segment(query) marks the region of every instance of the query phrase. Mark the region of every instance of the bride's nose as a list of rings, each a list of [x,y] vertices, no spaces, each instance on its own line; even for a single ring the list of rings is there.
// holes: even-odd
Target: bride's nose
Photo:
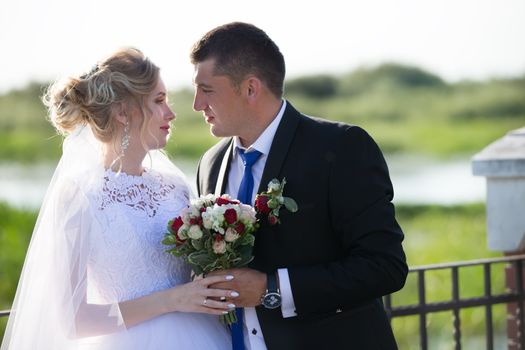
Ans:
[[[176,119],[176,115],[169,106],[167,109],[167,111],[165,115],[165,119],[167,119],[169,121]]]

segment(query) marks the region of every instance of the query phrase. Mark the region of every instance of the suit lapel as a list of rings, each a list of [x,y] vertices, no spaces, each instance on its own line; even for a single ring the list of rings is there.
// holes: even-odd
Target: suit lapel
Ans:
[[[226,176],[228,175],[228,171],[230,167],[230,161],[232,156],[233,146],[233,139],[231,139],[226,151],[223,157],[220,168],[215,188],[214,195],[220,195],[225,193],[225,190],[227,181]]]
[[[277,130],[272,143],[268,157],[261,179],[260,185],[257,194],[267,190],[267,186],[270,181],[278,176],[288,153],[289,149],[295,135],[296,130],[300,120],[300,113],[292,107],[293,106],[288,102],[282,119]]]

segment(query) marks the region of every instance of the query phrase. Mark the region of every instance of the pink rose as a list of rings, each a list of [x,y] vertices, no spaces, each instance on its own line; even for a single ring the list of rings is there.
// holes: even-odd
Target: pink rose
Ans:
[[[219,254],[224,254],[226,251],[226,243],[222,237],[222,236],[218,234],[216,235],[215,236],[215,240],[213,243],[213,249],[214,253]]]
[[[268,220],[270,225],[274,225],[278,223],[278,218],[274,215],[270,214],[268,217]]]

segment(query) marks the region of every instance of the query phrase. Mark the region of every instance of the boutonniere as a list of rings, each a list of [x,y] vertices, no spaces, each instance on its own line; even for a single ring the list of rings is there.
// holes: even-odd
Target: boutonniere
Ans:
[[[284,205],[286,209],[293,213],[298,211],[298,206],[294,199],[288,197],[284,197],[283,193],[286,182],[285,177],[281,182],[276,179],[271,180],[268,185],[268,191],[256,195],[255,206],[258,213],[266,215],[270,225],[274,225],[280,223],[279,214],[281,207]]]

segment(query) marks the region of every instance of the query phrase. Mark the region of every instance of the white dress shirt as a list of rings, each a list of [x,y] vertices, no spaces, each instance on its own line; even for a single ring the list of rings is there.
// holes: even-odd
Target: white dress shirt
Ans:
[[[246,149],[242,147],[238,137],[234,137],[234,148],[229,171],[226,192],[233,197],[237,197],[238,190],[241,182],[244,171],[244,165],[237,149],[237,147],[244,149],[248,152],[255,149],[262,154],[252,167],[252,172],[254,180],[254,186],[252,196],[252,206],[254,203],[256,194],[259,187],[262,175],[275,134],[284,113],[286,106],[286,101],[283,101],[282,105],[276,117],[253,144]],[[267,350],[262,332],[254,307],[246,307],[244,310],[244,336],[245,348],[248,350]],[[296,316],[295,307],[288,272],[286,268],[278,269],[279,287],[282,298],[281,310],[284,318]]]

